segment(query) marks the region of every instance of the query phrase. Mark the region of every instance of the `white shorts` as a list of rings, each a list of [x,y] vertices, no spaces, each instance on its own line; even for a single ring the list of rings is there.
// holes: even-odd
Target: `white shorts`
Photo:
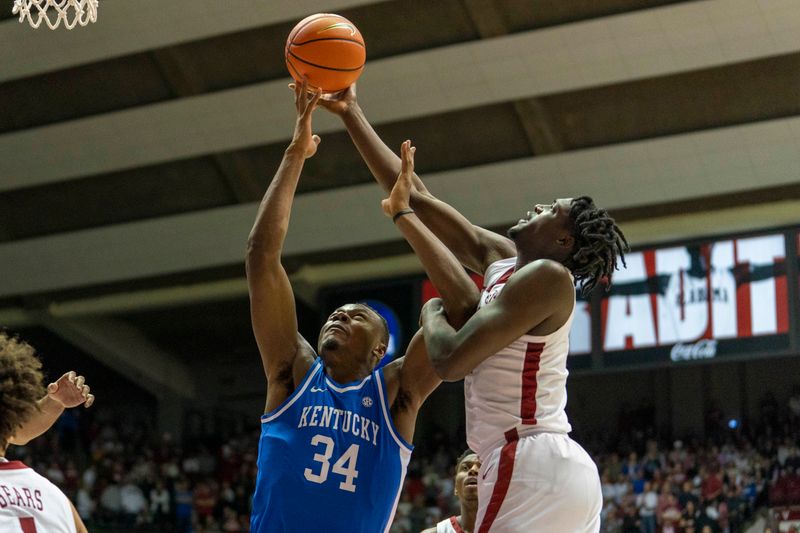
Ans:
[[[492,451],[482,459],[478,490],[479,505],[475,533],[548,533],[599,533],[602,502],[601,485],[596,465],[584,449],[565,434],[541,433],[517,438],[516,429],[506,433],[507,444]]]

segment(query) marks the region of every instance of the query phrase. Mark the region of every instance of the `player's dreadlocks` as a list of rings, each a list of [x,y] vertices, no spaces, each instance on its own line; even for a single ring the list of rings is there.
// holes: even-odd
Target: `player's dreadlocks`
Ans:
[[[629,251],[627,240],[619,227],[605,209],[598,208],[590,197],[583,196],[573,199],[571,203],[570,216],[574,224],[573,234],[575,243],[567,264],[577,281],[582,283],[582,293],[585,295],[592,291],[601,279],[607,283],[607,291],[611,284],[612,273],[617,269],[617,256],[625,267],[624,252]]]

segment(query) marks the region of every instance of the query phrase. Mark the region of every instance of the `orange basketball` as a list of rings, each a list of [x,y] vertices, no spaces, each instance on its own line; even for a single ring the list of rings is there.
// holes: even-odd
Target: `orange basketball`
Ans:
[[[292,77],[299,82],[305,77],[311,87],[318,88],[327,93],[342,91],[356,81],[363,71],[366,55],[363,37],[353,23],[345,18],[335,14],[318,13],[307,17],[299,22],[290,33],[286,43],[285,56],[287,67]]]

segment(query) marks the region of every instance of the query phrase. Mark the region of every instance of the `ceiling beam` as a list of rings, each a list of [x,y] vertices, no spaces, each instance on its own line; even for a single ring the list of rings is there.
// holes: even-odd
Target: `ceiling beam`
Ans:
[[[685,3],[419,52],[370,62],[359,85],[360,100],[375,125],[454,110],[716,66],[800,50],[800,3],[777,0],[707,0]],[[130,109],[0,136],[0,191],[4,191],[288,140],[295,117],[285,79],[269,82]],[[317,113],[314,126],[320,134],[341,130],[341,124],[328,114]]]
[[[538,200],[589,194],[609,210],[661,203],[796,183],[800,160],[800,118],[791,118],[499,163],[423,176],[432,191],[479,225],[495,228],[509,223]],[[0,244],[0,297],[30,294],[242,263],[246,238],[257,210],[257,203],[246,204]],[[370,184],[304,194],[295,199],[292,220],[284,249],[285,257],[399,240],[395,228],[382,216],[379,205],[382,194],[377,186]]]
[[[554,130],[540,99],[535,97],[524,100],[518,100],[513,102],[514,109],[519,119],[533,154],[542,155],[563,151],[563,144]],[[464,5],[480,36],[485,39],[503,36],[509,34],[509,29],[496,3],[479,0],[464,0]]]
[[[686,214],[677,214],[639,219],[622,223],[628,241],[632,246],[655,245],[666,242],[692,239],[701,236],[721,235],[780,227],[800,222],[800,200],[791,199],[746,206],[740,206]],[[246,278],[241,277],[179,286],[121,292],[49,303],[45,310],[51,317],[65,319],[129,313],[246,298],[248,293]],[[316,304],[316,294],[323,288],[357,282],[421,275],[424,271],[418,258],[412,253],[364,260],[306,265],[289,277],[296,295],[299,289],[308,291],[308,304],[313,308]],[[38,324],[35,312],[18,308],[0,308],[0,326],[12,328]]]
[[[56,318],[44,313],[37,313],[38,323],[121,374],[126,376],[159,398],[169,395],[175,395],[184,399],[196,399],[198,391],[190,367],[152,343],[136,328],[119,320],[98,317],[69,319]]]
[[[244,203],[257,200],[262,195],[262,188],[250,171],[241,154],[233,153],[215,153],[210,155],[224,183],[238,203]],[[179,59],[172,49],[166,48],[153,51],[152,55],[155,62],[166,82],[178,97],[187,97],[201,94],[207,90],[200,75]]]
[[[0,82],[11,80],[187,42],[302,18],[312,13],[342,10],[375,3],[375,0],[115,0],[100,2],[97,23],[70,31],[34,31],[28,25],[10,21],[0,24],[0,48],[6,51],[0,60]]]

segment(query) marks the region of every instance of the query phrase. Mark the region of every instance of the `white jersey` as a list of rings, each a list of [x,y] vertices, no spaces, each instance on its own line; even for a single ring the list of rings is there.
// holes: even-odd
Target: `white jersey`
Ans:
[[[464,533],[457,520],[457,517],[451,516],[450,518],[443,520],[437,524],[436,533]]]
[[[0,461],[0,530],[4,533],[77,533],[71,506],[69,500],[54,484],[19,461]]]
[[[505,444],[504,433],[515,428],[519,435],[548,432],[568,434],[571,430],[565,410],[567,401],[566,384],[568,373],[566,366],[569,349],[569,333],[574,314],[574,309],[565,323],[554,333],[543,336],[524,335],[496,354],[486,359],[465,378],[466,428],[468,446],[482,458],[487,457],[490,451]],[[514,271],[516,257],[494,262],[486,271],[483,290],[478,308],[489,305],[499,294]]]

